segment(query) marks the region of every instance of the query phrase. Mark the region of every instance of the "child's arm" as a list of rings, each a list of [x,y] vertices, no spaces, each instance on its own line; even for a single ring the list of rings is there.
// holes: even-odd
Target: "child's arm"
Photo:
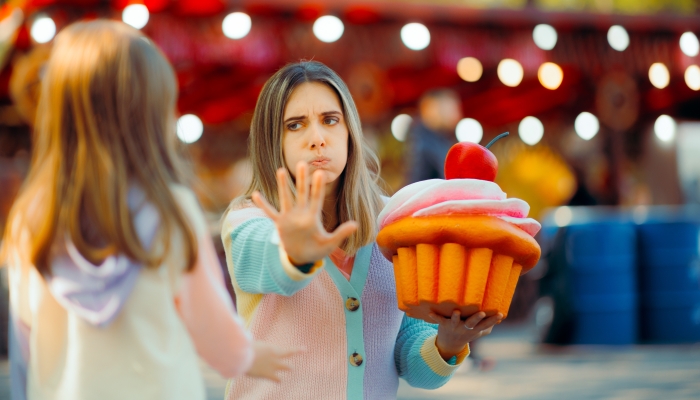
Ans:
[[[321,212],[324,196],[324,183],[322,173],[316,174],[310,191],[307,176],[306,165],[301,162],[297,169],[296,180],[297,191],[296,202],[287,182],[288,178],[285,169],[278,170],[277,179],[281,209],[277,211],[258,193],[253,194],[253,200],[259,208],[252,212],[250,208],[229,212],[224,223],[222,234],[230,270],[237,286],[244,291],[250,293],[274,293],[289,296],[304,288],[323,264],[322,260],[344,241],[356,228],[354,221],[342,224],[332,233],[326,232],[322,223]]]
[[[178,311],[192,338],[198,353],[205,361],[225,377],[236,377],[248,371],[253,362],[254,354],[251,335],[246,331],[235,311],[229,295],[225,289],[222,271],[212,241],[207,232],[206,223],[193,194],[187,190],[177,192],[177,197],[193,228],[198,242],[198,256],[193,270],[183,276],[183,281],[175,300]]]
[[[439,324],[431,324],[404,315],[395,346],[395,360],[398,374],[406,380],[411,386],[428,389],[434,389],[440,387],[446,383],[469,354],[469,342],[490,333],[493,326],[503,316],[499,315],[484,319],[483,313],[479,313],[472,316],[463,323],[460,319],[459,312],[455,312],[450,319],[434,315]]]

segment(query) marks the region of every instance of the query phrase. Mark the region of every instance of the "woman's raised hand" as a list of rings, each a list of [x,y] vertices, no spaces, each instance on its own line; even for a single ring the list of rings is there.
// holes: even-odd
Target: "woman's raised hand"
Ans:
[[[309,186],[307,165],[302,162],[298,162],[296,172],[296,187],[297,195],[295,203],[293,194],[288,184],[288,174],[284,168],[280,168],[277,172],[277,181],[280,210],[278,211],[265,200],[259,192],[253,193],[252,198],[255,204],[265,212],[273,221],[277,227],[282,244],[292,263],[299,265],[316,262],[329,254],[357,229],[357,224],[353,221],[348,221],[340,225],[331,233],[327,232],[324,227],[322,217],[322,212],[325,196],[325,180],[322,171],[315,171],[312,177],[312,182]]]

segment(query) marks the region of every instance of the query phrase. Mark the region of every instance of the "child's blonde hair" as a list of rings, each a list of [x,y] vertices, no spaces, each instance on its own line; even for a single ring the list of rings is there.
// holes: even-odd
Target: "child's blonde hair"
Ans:
[[[158,266],[170,250],[170,238],[174,231],[184,234],[185,261],[192,267],[197,251],[194,233],[171,191],[171,185],[181,182],[183,175],[178,161],[175,128],[176,79],[172,68],[161,52],[138,31],[120,22],[104,20],[76,23],[64,29],[57,37],[44,75],[38,108],[32,160],[29,175],[11,211],[5,233],[5,249],[18,249],[19,256],[45,274],[50,274],[51,246],[67,236],[83,256],[96,263],[110,255],[120,253],[147,266]],[[126,195],[132,185],[138,186],[159,212],[161,222],[158,237],[163,242],[157,254],[142,245],[136,232]]]
[[[359,115],[347,86],[335,72],[320,62],[310,61],[302,61],[287,65],[274,74],[265,84],[259,96],[252,121],[249,139],[249,155],[253,170],[252,182],[244,195],[234,200],[229,208],[234,207],[250,199],[253,192],[258,191],[273,205],[279,209],[279,203],[275,171],[285,166],[282,148],[284,110],[291,94],[299,85],[309,82],[319,82],[328,86],[338,95],[349,133],[347,166],[339,178],[338,217],[339,224],[353,219],[360,224],[357,231],[346,240],[342,247],[348,254],[353,254],[361,247],[374,241],[377,231],[376,219],[383,206],[382,191],[378,185],[379,173],[379,160],[364,139]]]

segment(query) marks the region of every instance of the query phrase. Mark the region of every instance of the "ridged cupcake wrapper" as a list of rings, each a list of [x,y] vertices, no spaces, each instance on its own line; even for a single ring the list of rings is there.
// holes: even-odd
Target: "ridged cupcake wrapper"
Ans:
[[[512,257],[495,253],[489,248],[467,248],[459,244],[447,243],[442,245],[426,244],[399,248],[393,258],[399,308],[412,317],[432,322],[429,316],[430,312],[449,317],[455,309],[459,309],[464,318],[483,310],[488,317],[500,312],[506,318],[522,268]]]

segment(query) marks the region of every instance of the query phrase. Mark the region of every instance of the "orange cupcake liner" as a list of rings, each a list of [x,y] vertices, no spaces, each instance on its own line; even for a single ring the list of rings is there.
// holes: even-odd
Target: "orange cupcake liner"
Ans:
[[[421,244],[399,248],[393,258],[398,301],[398,307],[411,317],[433,322],[428,315],[432,312],[444,316],[451,316],[454,310],[459,310],[463,318],[483,310],[488,317],[501,312],[506,318],[522,268],[510,255],[497,254],[490,248],[469,248],[457,243],[433,244]]]

